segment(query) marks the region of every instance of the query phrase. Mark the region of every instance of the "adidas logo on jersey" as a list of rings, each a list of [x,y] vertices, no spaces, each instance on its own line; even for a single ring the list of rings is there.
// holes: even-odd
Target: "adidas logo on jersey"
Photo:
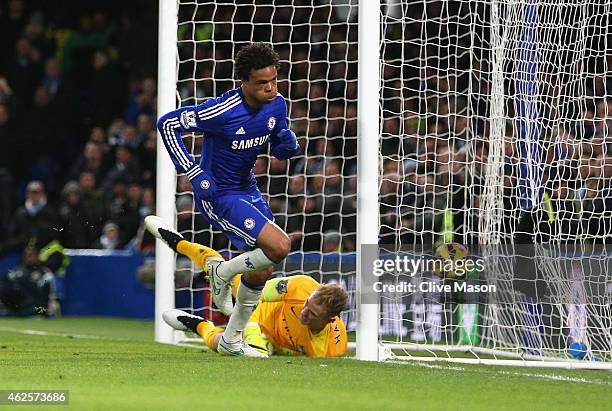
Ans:
[[[241,126],[236,132],[235,134],[238,135],[244,135],[246,133],[243,127]]]

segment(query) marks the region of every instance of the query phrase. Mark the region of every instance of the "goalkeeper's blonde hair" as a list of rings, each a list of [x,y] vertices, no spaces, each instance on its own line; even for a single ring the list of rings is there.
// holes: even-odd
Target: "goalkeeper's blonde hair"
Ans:
[[[328,316],[333,317],[339,315],[341,311],[347,309],[348,295],[346,291],[340,286],[333,284],[323,284],[318,287],[312,297],[315,303],[323,305],[327,308]]]

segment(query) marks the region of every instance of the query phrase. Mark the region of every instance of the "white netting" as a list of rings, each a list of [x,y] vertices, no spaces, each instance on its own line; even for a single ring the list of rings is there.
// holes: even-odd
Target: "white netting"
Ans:
[[[612,346],[610,308],[611,261],[606,247],[612,236],[612,199],[609,194],[612,160],[608,127],[612,124],[609,27],[612,2],[568,0],[542,1],[389,1],[382,11],[383,109],[381,210],[382,214],[381,243],[431,249],[438,244],[451,241],[469,245],[480,244],[477,254],[487,262],[486,281],[499,287],[495,304],[458,304],[453,294],[423,293],[383,295],[383,300],[400,308],[381,311],[388,324],[381,332],[386,342],[396,344],[411,358],[413,349],[427,349],[433,357],[455,356],[457,351],[469,352],[468,357],[516,357],[528,359],[559,359],[610,360]],[[549,247],[512,247],[513,244],[551,243]],[[558,244],[577,244],[569,250]]]
[[[605,249],[591,250],[562,259],[563,250],[531,247],[527,253],[497,246],[536,242],[609,245],[612,228],[612,204],[609,195],[612,160],[608,154],[608,124],[612,124],[609,31],[611,1],[549,0],[458,1],[385,0],[381,9],[381,110],[380,243],[427,248],[444,241],[482,245],[477,253],[488,261],[489,281],[504,290],[495,304],[455,304],[439,293],[381,294],[380,338],[413,359],[413,349],[427,350],[433,358],[450,358],[465,350],[473,357],[569,358],[567,348],[573,341],[583,344],[586,360],[610,360],[610,345],[610,262]],[[355,257],[357,65],[357,0],[237,1],[179,1],[179,74],[177,86],[180,105],[195,104],[238,85],[233,76],[233,55],[245,42],[270,41],[281,56],[279,90],[288,99],[290,124],[308,155],[285,163],[262,155],[255,168],[259,186],[268,197],[279,225],[293,235],[295,252],[279,267],[278,274],[308,273],[321,281],[340,281],[354,294]],[[189,238],[227,253],[229,247],[221,234],[213,232],[194,210],[189,182],[179,176],[177,203],[179,230]],[[207,284],[193,282],[193,267],[189,264],[177,274],[177,307],[210,315],[208,301],[203,299]],[[524,263],[529,267],[527,284],[536,285],[535,277],[549,283],[546,299],[514,287]],[[201,135],[185,139],[194,154],[200,153]],[[354,308],[345,317],[350,330],[354,327]]]
[[[245,44],[256,40],[271,43],[280,56],[279,91],[288,101],[289,126],[296,133],[306,155],[290,161],[279,161],[268,155],[260,155],[254,169],[260,190],[268,199],[278,225],[288,233],[293,241],[293,252],[274,273],[285,275],[305,273],[322,282],[339,282],[354,291],[356,224],[356,186],[357,28],[356,22],[357,10],[350,1],[336,2],[333,7],[325,2],[297,1],[181,1],[179,5],[179,73],[177,88],[181,106],[199,103],[239,85],[233,75],[233,56]],[[223,253],[230,253],[231,247],[221,233],[213,232],[194,208],[190,184],[184,176],[179,176],[177,192],[178,229],[188,238],[212,247]],[[193,282],[193,265],[183,260],[184,267],[177,276],[177,307],[212,316],[216,322],[224,321],[210,307],[208,299],[202,300],[208,284]],[[194,154],[200,155],[201,135],[185,141]],[[344,315],[348,325],[354,323],[354,309]]]

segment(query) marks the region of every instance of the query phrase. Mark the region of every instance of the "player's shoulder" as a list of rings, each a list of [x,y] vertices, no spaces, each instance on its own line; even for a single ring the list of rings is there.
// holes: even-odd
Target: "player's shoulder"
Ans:
[[[297,275],[296,275],[288,277],[287,276],[289,283],[298,284],[305,284],[318,286],[319,284],[315,279],[307,275],[301,274]]]
[[[316,280],[309,276],[305,275],[296,275],[294,276],[288,277],[288,293],[291,297],[296,298],[302,298],[306,299],[320,284]]]
[[[233,100],[240,99],[241,97],[240,91],[240,87],[236,87],[225,92],[218,97],[218,101],[222,103],[229,100]]]
[[[229,111],[240,104],[242,100],[238,87],[227,91],[219,96],[208,100],[198,105],[197,108],[198,115],[202,120],[212,117],[217,117]]]
[[[267,126],[270,131],[274,130],[279,120],[284,122],[287,115],[287,105],[284,97],[278,92],[276,98],[266,105],[261,111],[261,118],[267,122]]]
[[[277,95],[275,99],[270,103],[272,110],[277,111],[286,111],[287,107],[286,99],[285,98],[281,93],[277,93]]]
[[[286,100],[284,96],[279,92],[278,92],[276,97],[274,101],[273,102],[277,104],[282,103],[282,104],[286,104]]]

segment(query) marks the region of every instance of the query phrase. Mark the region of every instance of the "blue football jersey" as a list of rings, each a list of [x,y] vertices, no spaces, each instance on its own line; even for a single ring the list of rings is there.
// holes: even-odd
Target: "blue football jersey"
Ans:
[[[266,151],[269,143],[274,143],[278,132],[287,128],[286,116],[287,109],[284,97],[278,94],[275,100],[258,109],[248,106],[240,87],[238,87],[196,106],[183,107],[165,115],[158,121],[158,127],[167,150],[177,170],[188,174],[194,166],[194,160],[186,149],[179,132],[203,132],[204,138],[200,163],[200,167],[214,179],[218,192],[228,193],[245,191],[255,186],[256,182],[252,169],[259,154]]]

